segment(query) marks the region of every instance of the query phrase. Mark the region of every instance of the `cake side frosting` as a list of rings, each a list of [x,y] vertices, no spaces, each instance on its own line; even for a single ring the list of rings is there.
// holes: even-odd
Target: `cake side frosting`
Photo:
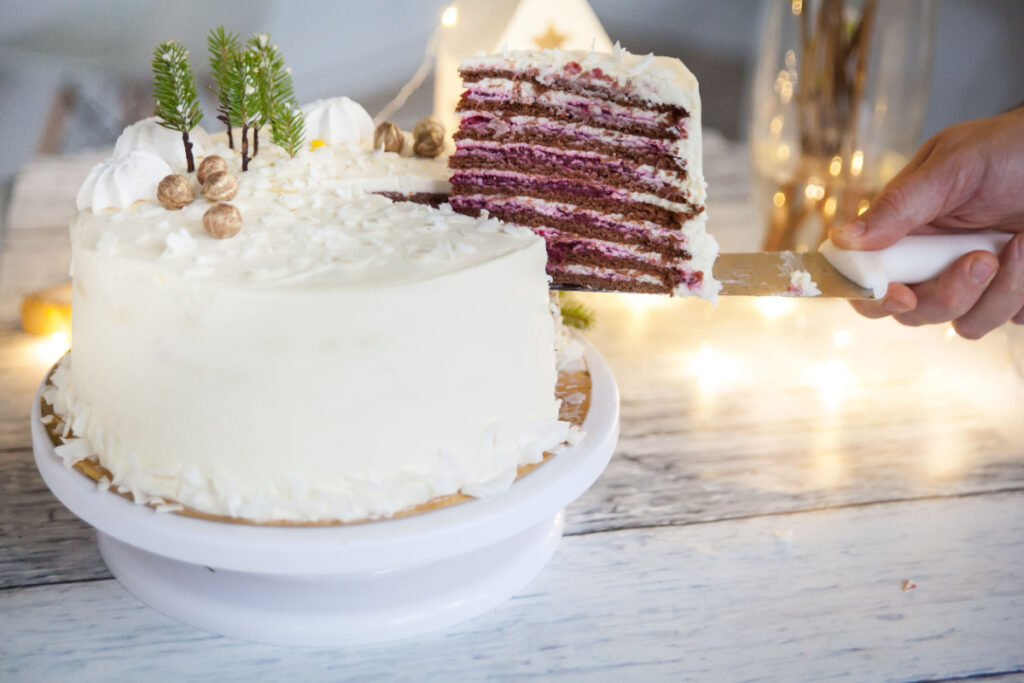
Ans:
[[[632,55],[618,47],[610,54],[555,50],[507,52],[463,60],[460,69],[466,90],[458,106],[460,128],[455,137],[457,150],[450,160],[453,187],[452,206],[469,214],[485,211],[512,223],[528,226],[546,238],[549,251],[548,271],[558,282],[639,291],[693,294],[714,299],[720,287],[711,274],[718,244],[706,231],[705,190],[701,159],[700,102],[696,79],[678,59]]]
[[[124,210],[80,211],[72,226],[74,293],[71,357],[59,368],[47,397],[90,446],[69,449],[76,459],[93,450],[118,486],[142,502],[159,497],[203,512],[262,521],[342,521],[381,517],[459,490],[477,496],[510,486],[519,465],[535,462],[567,441],[570,425],[557,419],[555,325],[550,313],[544,242],[526,229],[416,204],[393,202],[373,192],[437,192],[446,189],[444,165],[349,144],[325,145],[291,158],[267,144],[245,172],[216,135],[204,151],[223,155],[241,180],[235,203],[245,220],[240,233],[219,241],[203,232],[200,216],[212,204],[202,199],[175,212],[143,198]]]

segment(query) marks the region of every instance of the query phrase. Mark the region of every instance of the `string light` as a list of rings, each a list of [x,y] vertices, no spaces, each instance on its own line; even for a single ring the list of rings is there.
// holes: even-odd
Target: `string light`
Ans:
[[[854,176],[859,176],[863,168],[864,156],[862,150],[856,150],[851,157],[851,174]]]
[[[840,174],[842,167],[842,158],[839,156],[834,156],[830,162],[829,171],[830,175],[834,176],[838,176]]]
[[[65,332],[61,331],[42,338],[35,342],[34,350],[40,362],[44,364],[52,364],[65,354],[70,347],[70,340],[69,335]]]

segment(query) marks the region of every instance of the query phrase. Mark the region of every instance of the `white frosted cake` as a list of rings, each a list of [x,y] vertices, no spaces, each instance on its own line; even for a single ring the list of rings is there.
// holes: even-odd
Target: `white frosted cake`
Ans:
[[[157,500],[209,514],[259,521],[345,521],[384,517],[448,494],[484,495],[511,485],[519,465],[536,462],[574,436],[557,415],[555,329],[549,302],[545,241],[525,229],[414,203],[393,201],[373,193],[429,194],[448,192],[445,162],[371,149],[364,119],[351,116],[348,105],[314,115],[304,150],[292,158],[266,141],[245,173],[221,136],[192,131],[197,164],[212,153],[224,158],[240,189],[231,201],[243,217],[240,232],[222,240],[204,232],[203,214],[215,204],[202,198],[194,178],[195,201],[175,211],[156,201],[158,182],[168,173],[185,173],[180,136],[147,120],[127,129],[114,158],[94,170],[79,196],[79,211],[71,227],[74,281],[72,351],[58,368],[46,396],[77,438],[57,449],[68,464],[95,455],[116,488],[142,502]],[[317,126],[330,128],[331,142],[318,135]]]

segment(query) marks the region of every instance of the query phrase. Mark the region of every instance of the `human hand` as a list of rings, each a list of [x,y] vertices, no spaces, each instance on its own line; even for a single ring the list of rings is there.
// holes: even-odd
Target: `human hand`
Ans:
[[[986,251],[974,251],[958,259],[934,280],[914,285],[891,284],[885,296],[878,300],[853,302],[854,308],[869,319],[892,315],[900,323],[911,326],[952,321],[958,335],[976,340],[1009,320],[1024,325],[1024,107],[995,117],[962,123],[942,131],[926,142],[901,172],[890,181],[867,210],[852,223],[832,229],[830,238],[841,249],[872,250],[887,248],[908,234],[974,230],[995,230],[1016,233],[998,257]]]

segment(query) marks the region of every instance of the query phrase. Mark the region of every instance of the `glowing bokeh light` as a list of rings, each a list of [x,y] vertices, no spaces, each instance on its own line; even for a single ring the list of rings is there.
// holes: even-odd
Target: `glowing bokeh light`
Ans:
[[[758,310],[768,319],[774,319],[786,314],[793,310],[795,303],[792,298],[784,297],[756,297],[755,304]]]

